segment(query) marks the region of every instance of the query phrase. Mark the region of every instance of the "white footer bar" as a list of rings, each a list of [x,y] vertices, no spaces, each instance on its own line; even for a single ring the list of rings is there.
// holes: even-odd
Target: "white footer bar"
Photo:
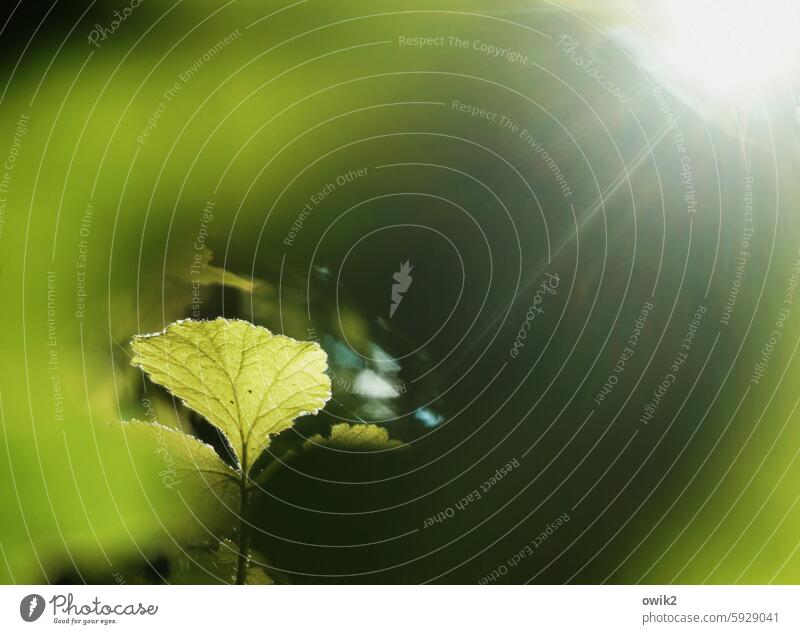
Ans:
[[[201,627],[203,632],[265,631],[282,633],[319,631],[328,634],[408,634],[415,630],[423,634],[442,631],[455,634],[481,634],[554,631],[609,633],[682,631],[689,632],[800,632],[800,586],[254,586],[236,587],[124,586],[0,586],[0,632],[94,631],[131,632],[178,632],[178,628]]]

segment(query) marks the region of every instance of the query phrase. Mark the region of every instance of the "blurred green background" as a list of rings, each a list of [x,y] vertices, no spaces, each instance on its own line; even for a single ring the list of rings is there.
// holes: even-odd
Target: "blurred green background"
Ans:
[[[18,5],[4,9],[0,154],[2,169],[0,365],[0,580],[7,582],[175,582],[180,552],[198,531],[215,534],[201,500],[181,500],[164,484],[162,456],[126,438],[118,420],[151,417],[205,437],[207,427],[128,365],[129,339],[185,317],[240,317],[300,339],[318,339],[330,355],[335,394],[325,413],[288,431],[287,444],[343,420],[381,423],[410,450],[358,455],[316,449],[277,473],[258,505],[256,546],[270,561],[275,580],[294,583],[600,583],[796,583],[799,577],[797,306],[790,291],[798,278],[798,119],[789,57],[762,75],[749,56],[727,69],[732,29],[757,9],[739,2],[736,25],[711,14],[726,38],[697,38],[687,62],[683,41],[699,23],[691,9],[676,27],[662,4],[512,1],[162,2],[99,2]],[[740,55],[763,50],[770,27],[788,17],[772,14],[738,39]],[[414,279],[394,317],[388,317],[393,275],[408,260]],[[190,266],[205,251],[232,276],[200,285]],[[623,373],[614,370],[647,303],[653,306]],[[472,503],[454,506],[513,459],[520,463]],[[546,273],[559,275],[558,292],[545,294],[535,319],[525,321]],[[668,374],[675,376],[650,421],[640,419]],[[681,347],[699,305],[706,311],[688,350]],[[530,327],[517,357],[509,353],[524,323]],[[618,381],[602,401],[595,400],[611,375]],[[669,367],[683,350],[688,356],[676,373]],[[189,581],[219,581],[212,573]]]

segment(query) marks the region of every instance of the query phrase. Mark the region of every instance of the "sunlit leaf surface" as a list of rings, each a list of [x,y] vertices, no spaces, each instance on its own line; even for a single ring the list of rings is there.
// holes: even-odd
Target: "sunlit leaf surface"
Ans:
[[[299,416],[318,412],[330,397],[330,378],[326,375],[327,357],[317,344],[310,342],[298,342],[243,321],[220,319],[206,322],[186,320],[173,324],[161,333],[134,338],[132,364],[145,370],[153,381],[165,387],[222,431],[233,449],[244,471],[248,470],[270,442],[270,437],[290,427]]]

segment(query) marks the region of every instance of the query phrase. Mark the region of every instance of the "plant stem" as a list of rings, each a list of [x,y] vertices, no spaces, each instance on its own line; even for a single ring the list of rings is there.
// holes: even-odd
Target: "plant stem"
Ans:
[[[249,489],[247,485],[247,474],[246,469],[243,469],[240,484],[240,522],[238,540],[238,555],[236,573],[236,585],[243,585],[245,582],[249,558],[249,532],[246,518],[248,514],[249,494]]]

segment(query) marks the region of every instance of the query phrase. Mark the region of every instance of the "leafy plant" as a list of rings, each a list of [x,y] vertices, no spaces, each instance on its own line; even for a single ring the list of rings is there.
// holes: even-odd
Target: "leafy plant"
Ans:
[[[130,433],[148,436],[165,459],[165,484],[176,487],[184,500],[191,505],[195,497],[211,508],[210,513],[215,519],[226,518],[235,527],[236,543],[222,540],[211,555],[219,569],[234,569],[232,575],[236,583],[269,581],[266,575],[250,568],[249,524],[247,519],[259,460],[275,435],[291,427],[299,416],[317,413],[331,397],[331,382],[327,373],[327,355],[316,343],[295,341],[244,321],[219,318],[212,321],[185,320],[174,323],[160,333],[134,337],[132,364],[146,372],[151,380],[167,389],[215,427],[229,447],[232,459],[229,464],[209,445],[186,433],[153,422],[129,421],[125,424]],[[396,447],[400,442],[390,441],[387,431],[372,425],[333,425],[330,437],[315,435],[304,446],[321,445],[358,451]]]

